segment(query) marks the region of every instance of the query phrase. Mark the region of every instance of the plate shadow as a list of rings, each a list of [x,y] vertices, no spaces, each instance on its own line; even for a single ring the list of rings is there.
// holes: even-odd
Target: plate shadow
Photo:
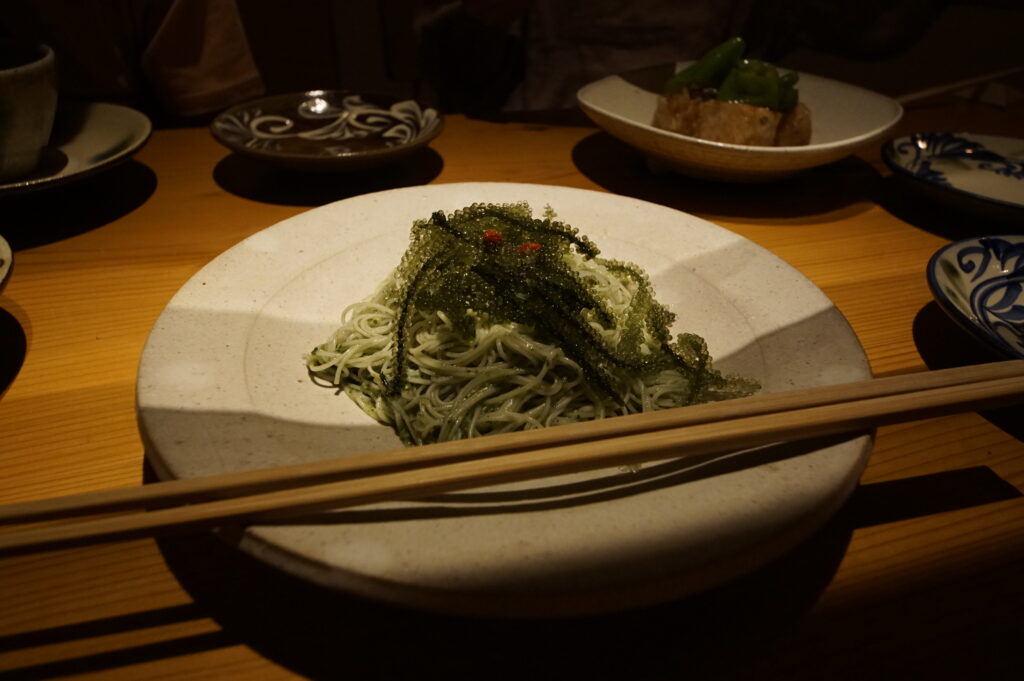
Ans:
[[[675,173],[653,171],[644,154],[605,132],[596,132],[577,143],[572,152],[573,162],[582,174],[609,191],[693,213],[782,220],[846,209],[857,212],[866,211],[877,192],[881,176],[869,163],[855,156],[774,182],[740,184],[697,179]]]
[[[924,306],[915,316],[912,327],[913,337],[919,353],[929,369],[933,370],[1001,361],[1006,359],[964,329],[947,315],[936,302],[932,301]],[[1024,441],[1024,423],[1021,419],[1019,405],[979,412],[982,417],[1017,439]]]
[[[25,331],[16,317],[0,306],[0,399],[4,395],[17,376],[24,361],[27,349],[27,339]]]
[[[801,622],[833,579],[846,552],[854,530],[1019,497],[1020,492],[987,469],[976,468],[860,486],[844,506],[821,530],[786,554],[749,575],[699,595],[658,605],[595,616],[542,619],[500,619],[439,615],[371,601],[321,588],[277,571],[207,535],[162,539],[159,545],[170,568],[201,609],[221,625],[228,639],[241,641],[269,659],[313,680],[337,678],[339,668],[362,679],[478,679],[485,668],[490,679],[557,678],[690,678],[711,679],[788,678],[784,676],[750,676],[751,671],[784,664],[789,650],[798,651],[817,636],[815,626],[802,627]],[[903,606],[885,600],[852,605],[854,618],[897,616]],[[870,648],[863,655],[864,666],[882,668],[907,661],[889,650],[878,650],[873,658]],[[925,626],[912,612],[899,615],[911,626]],[[819,667],[800,678],[821,678]],[[968,581],[980,578],[974,572],[960,576]]]
[[[668,603],[599,616],[514,620],[436,615],[370,601],[324,589],[271,568],[204,532],[159,539],[163,559],[194,602],[0,637],[0,652],[65,643],[211,617],[221,630],[111,651],[57,659],[9,671],[4,678],[41,679],[123,668],[169,658],[244,645],[277,664],[313,680],[337,679],[341,673],[363,679],[479,679],[484,669],[488,679],[554,678],[701,679],[775,679],[868,678],[851,672],[850,663],[865,673],[911,669],[928,676],[957,664],[975,671],[969,678],[1007,678],[985,674],[1015,662],[1015,640],[999,634],[1012,614],[993,602],[972,600],[980,583],[992,594],[1019,581],[1012,560],[1021,548],[1007,545],[1002,567],[967,562],[926,588],[902,587],[895,593],[882,583],[855,599],[841,599],[808,615],[838,571],[854,530],[1019,497],[1021,493],[984,466],[860,486],[840,511],[821,530],[788,553],[751,574],[703,594]],[[970,621],[959,630],[955,647],[916,637],[917,630],[931,631],[933,617],[970,602]]]
[[[439,175],[444,166],[442,157],[431,148],[424,148],[391,165],[347,172],[302,172],[269,165],[233,152],[218,162],[213,171],[213,179],[224,190],[247,199],[265,203],[295,206],[318,206],[362,194],[428,183]]]
[[[15,251],[52,243],[99,228],[132,212],[144,204],[156,190],[157,176],[149,167],[136,160],[129,160],[95,174],[68,183],[40,189],[27,193],[0,197],[0,213],[3,217],[3,235]]]
[[[879,205],[900,219],[932,234],[955,241],[979,235],[1006,233],[1019,233],[1024,225],[1024,208],[1003,205],[946,189],[938,188],[898,173],[886,177],[880,186],[878,197]]]
[[[752,575],[715,590],[685,600],[607,615],[561,619],[506,620],[438,615],[370,601],[321,588],[276,571],[207,535],[161,540],[160,547],[172,571],[195,600],[226,632],[275,662],[311,679],[338,679],[339,669],[361,679],[479,679],[483,669],[489,679],[558,678],[670,678],[686,670],[700,678],[721,678],[769,648],[776,632],[782,631],[811,606],[832,578],[850,538],[849,527],[832,524],[789,554]]]

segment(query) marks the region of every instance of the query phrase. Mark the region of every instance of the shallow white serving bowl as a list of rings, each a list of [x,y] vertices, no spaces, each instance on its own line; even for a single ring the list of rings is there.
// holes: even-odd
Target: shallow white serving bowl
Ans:
[[[635,262],[647,270],[659,300],[679,315],[675,331],[693,331],[705,337],[720,369],[757,378],[768,392],[870,378],[864,352],[842,315],[812,283],[776,256],[734,233],[690,215],[658,205],[606,193],[552,186],[498,183],[467,183],[419,186],[354,197],[309,211],[255,234],[213,260],[182,287],[158,319],[143,351],[137,386],[139,421],[148,456],[162,478],[187,478],[401,447],[395,433],[372,420],[345,395],[316,385],[308,376],[302,356],[334,331],[344,307],[371,294],[398,263],[407,245],[412,221],[475,203],[529,202],[537,215],[547,206],[594,241],[605,257]],[[870,449],[870,437],[862,435],[767,448],[708,460],[650,464],[637,473],[605,470],[440,496],[426,501],[381,504],[223,533],[244,550],[284,570],[329,587],[433,610],[510,615],[576,613],[625,607],[693,593],[750,571],[790,548],[821,526],[854,490]]]
[[[928,283],[939,306],[965,329],[998,353],[1012,359],[1024,359],[1024,235],[1003,235],[972,238],[954,242],[937,251],[930,260],[927,269]]]
[[[665,81],[677,68],[670,64],[607,77],[584,86],[577,94],[578,103],[586,114],[609,133],[646,154],[656,162],[680,173],[707,179],[741,182],[764,181],[783,178],[802,170],[836,161],[861,150],[883,137],[902,117],[903,107],[893,99],[865,89],[801,72],[798,87],[801,100],[809,107],[812,117],[812,137],[809,146],[767,147],[730,144],[708,141],[656,128],[652,125],[658,96]]]

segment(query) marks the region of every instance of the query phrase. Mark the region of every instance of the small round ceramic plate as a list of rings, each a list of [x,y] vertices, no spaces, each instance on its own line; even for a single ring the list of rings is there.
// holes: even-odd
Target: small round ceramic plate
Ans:
[[[682,63],[645,69],[607,77],[584,86],[576,95],[580,106],[594,121],[612,135],[642,151],[659,164],[686,175],[709,179],[742,182],[774,180],[790,176],[796,172],[835,161],[857,152],[884,136],[902,117],[902,106],[895,100],[861,88],[801,72],[798,87],[801,100],[811,109],[812,135],[810,144],[804,146],[766,147],[729,144],[699,139],[654,127],[653,122],[658,97],[665,82],[673,72],[687,65]]]
[[[259,232],[213,260],[184,285],[158,319],[142,354],[137,387],[138,418],[150,461],[161,478],[187,478],[402,447],[395,434],[366,415],[347,395],[317,385],[307,373],[303,355],[336,330],[343,308],[370,295],[401,261],[413,221],[473,204],[527,201],[539,216],[547,206],[594,241],[604,257],[638,263],[646,270],[660,302],[678,314],[677,332],[692,331],[704,336],[720,370],[755,377],[768,392],[870,378],[864,351],[841,314],[813,284],[776,256],[734,233],[682,212],[614,194],[553,186],[495,183],[458,183],[412,187],[355,197],[314,209]],[[246,551],[285,570],[321,584],[395,602],[437,610],[503,615],[564,614],[613,609],[676,597],[710,587],[764,564],[819,528],[854,490],[870,449],[869,435],[788,444],[699,461],[680,459],[642,467],[639,471],[604,470],[448,494],[417,502],[384,503],[244,529],[226,536]]]
[[[1024,235],[974,237],[950,244],[936,252],[930,260],[927,270],[928,283],[938,304],[960,325],[1001,354],[1010,358],[1024,358]]]
[[[50,146],[44,149],[39,166],[30,174],[0,185],[0,195],[17,194],[48,188],[83,178],[127,160],[147,142],[152,130],[151,122],[144,114],[128,107],[106,103],[62,103],[57,112]]]
[[[883,158],[889,167],[902,176],[910,178],[921,187],[932,189],[931,195],[949,201],[954,201],[961,207],[987,209],[1024,219],[1024,140],[1013,138],[970,133],[924,132],[890,140],[883,146]]]
[[[0,293],[4,290],[13,267],[13,253],[7,241],[0,235]]]
[[[267,97],[232,107],[215,118],[210,127],[216,140],[238,153],[273,164],[301,171],[325,171],[354,170],[391,163],[425,146],[440,133],[443,127],[443,117],[435,110],[412,100],[383,95],[364,95],[340,91],[313,90],[304,92]]]

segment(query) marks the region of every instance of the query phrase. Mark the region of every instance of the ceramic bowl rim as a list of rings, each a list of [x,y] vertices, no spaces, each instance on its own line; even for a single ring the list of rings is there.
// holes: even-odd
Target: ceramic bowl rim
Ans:
[[[903,106],[897,100],[859,86],[801,71],[796,71],[801,77],[808,76],[822,81],[865,92],[875,97],[883,97],[895,105],[895,115],[886,124],[855,136],[829,142],[805,145],[771,146],[744,145],[707,140],[663,129],[626,117],[602,107],[584,101],[585,91],[592,89],[611,78],[624,76],[635,72],[648,70],[655,67],[613,74],[586,84],[577,90],[576,97],[578,104],[585,109],[591,109],[625,124],[637,127],[666,139],[681,140],[700,146],[736,152],[744,152],[769,156],[787,156],[791,157],[812,156],[818,153],[847,148],[854,148],[870,142],[883,136],[902,119],[904,112]]]
[[[954,185],[944,185],[919,177],[897,161],[897,155],[895,151],[895,145],[918,135],[933,134],[944,134],[960,136],[972,135],[1005,139],[1019,139],[1001,135],[992,135],[985,133],[934,131],[924,131],[922,132],[913,132],[886,141],[881,150],[882,159],[889,168],[903,177],[925,186],[957,194],[966,197],[1016,210],[1024,210],[1024,203],[1018,203],[970,191]]]
[[[403,154],[426,145],[442,132],[445,124],[443,114],[436,107],[428,106],[416,98],[378,92],[363,92],[346,89],[313,89],[265,96],[245,101],[232,106],[217,114],[210,122],[209,128],[216,141],[235,152],[272,161],[284,162],[291,161],[328,166],[340,165],[361,160],[380,159]],[[313,93],[322,93],[344,96],[357,95],[369,102],[374,102],[374,98],[381,100],[392,100],[391,104],[406,101],[415,102],[423,111],[434,110],[436,115],[435,124],[423,129],[412,139],[407,142],[390,146],[346,152],[331,156],[321,156],[305,153],[273,151],[246,147],[222,135],[217,128],[217,123],[225,117],[263,103],[282,101],[305,97]]]
[[[953,302],[940,287],[937,272],[939,262],[945,254],[954,249],[973,243],[978,243],[983,239],[997,239],[1012,240],[1016,243],[1024,244],[1024,234],[999,234],[966,238],[952,242],[940,248],[930,257],[926,267],[926,277],[929,288],[936,302],[947,315],[974,337],[982,341],[985,346],[1002,355],[1012,359],[1023,359],[1024,354],[1016,351],[1005,343],[1001,338],[993,335],[980,326],[973,313],[965,311]]]

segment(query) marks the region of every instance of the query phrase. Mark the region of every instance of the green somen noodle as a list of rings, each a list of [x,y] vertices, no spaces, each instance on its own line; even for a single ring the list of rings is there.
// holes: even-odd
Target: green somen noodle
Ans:
[[[675,316],[656,301],[646,275],[635,265],[597,257],[598,249],[574,229],[553,219],[550,209],[542,219],[533,218],[527,204],[495,205],[474,204],[450,215],[438,213],[413,225],[410,246],[399,265],[369,298],[345,308],[340,327],[306,357],[308,369],[324,381],[340,387],[367,415],[392,428],[406,444],[421,444],[608,417],[746,395],[758,389],[756,382],[715,371],[703,340],[692,333],[671,337],[668,328]]]

